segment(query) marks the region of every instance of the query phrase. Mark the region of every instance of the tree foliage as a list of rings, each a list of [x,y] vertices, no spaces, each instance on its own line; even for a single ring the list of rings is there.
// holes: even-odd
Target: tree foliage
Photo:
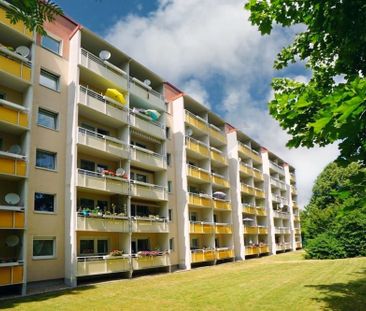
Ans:
[[[12,0],[7,8],[6,16],[12,24],[16,24],[17,22],[22,21],[27,29],[31,31],[35,31],[42,35],[46,34],[46,33],[43,27],[45,21],[52,22],[57,15],[63,14],[63,11],[57,4],[50,0]]]
[[[278,55],[274,65],[275,69],[282,69],[297,61],[304,61],[306,65],[312,71],[312,77],[308,83],[299,82],[286,78],[279,78],[273,79],[272,86],[275,93],[274,98],[270,103],[270,113],[291,136],[287,146],[294,147],[312,147],[316,144],[323,146],[340,140],[340,159],[347,162],[360,161],[366,165],[366,27],[366,2],[362,0],[345,1],[341,0],[251,0],[244,6],[251,12],[250,19],[253,25],[257,25],[262,35],[270,34],[275,23],[287,27],[298,24],[306,25],[305,31],[298,33],[291,44],[283,49]],[[341,83],[337,83],[341,78],[345,80]]]

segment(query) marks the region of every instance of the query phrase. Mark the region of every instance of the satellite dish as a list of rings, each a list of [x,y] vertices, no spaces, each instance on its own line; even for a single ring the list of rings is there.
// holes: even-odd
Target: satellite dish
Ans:
[[[28,57],[30,53],[30,49],[28,47],[24,46],[18,46],[15,51],[18,54],[26,58]]]
[[[7,236],[5,240],[5,244],[9,247],[13,247],[17,245],[18,245],[18,244],[20,240],[18,236],[16,235],[11,235]]]
[[[100,50],[99,57],[100,58],[104,61],[108,60],[111,56],[111,53],[110,52],[106,50],[102,50],[101,52]]]
[[[193,133],[193,132],[192,128],[189,128],[189,126],[186,130],[186,134],[187,136],[191,136]]]
[[[10,205],[17,205],[20,201],[20,196],[18,194],[14,193],[9,193],[5,195],[5,202]]]
[[[116,176],[119,176],[120,177],[124,175],[125,174],[125,170],[122,168],[118,168],[116,171]]]
[[[22,149],[21,148],[19,145],[12,145],[9,149],[8,151],[9,153],[18,154],[18,155],[21,154]]]
[[[150,86],[151,85],[151,81],[149,79],[145,79],[143,82],[145,85]]]

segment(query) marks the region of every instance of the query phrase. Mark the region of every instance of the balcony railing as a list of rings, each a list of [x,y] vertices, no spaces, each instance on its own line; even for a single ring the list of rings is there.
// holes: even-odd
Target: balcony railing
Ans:
[[[20,159],[21,157],[15,154],[13,159],[12,154],[8,154],[4,156],[4,155],[0,154],[0,174],[2,174],[17,177],[26,177],[27,167],[27,163],[24,159]]]
[[[205,144],[191,137],[186,136],[185,139],[186,148],[191,151],[196,153],[199,154],[204,157],[208,157],[209,155],[209,147]]]
[[[255,168],[248,166],[243,163],[240,163],[240,172],[248,176],[251,176],[258,180],[264,181],[263,180],[263,175],[261,171]]]
[[[273,211],[273,217],[277,218],[288,219],[290,218],[290,214],[287,212],[285,212]]]
[[[110,232],[129,232],[129,221],[127,217],[123,217],[114,215],[103,215],[99,216],[90,214],[90,215],[85,216],[81,213],[78,213],[77,222],[77,230],[82,231],[87,231]]]
[[[262,159],[259,153],[256,151],[252,149],[248,146],[244,144],[239,142],[238,147],[239,152],[244,155],[250,158],[256,162],[259,163],[263,162],[262,161]]]
[[[122,124],[128,124],[128,109],[124,106],[107,101],[102,95],[94,91],[83,86],[80,86],[79,93],[79,103],[93,110],[98,113],[105,115]]]
[[[136,78],[130,78],[130,89],[131,95],[137,96],[140,99],[148,103],[151,108],[156,109],[160,111],[165,111],[165,104],[163,95],[158,92],[152,88]]]
[[[141,256],[132,258],[132,265],[134,270],[140,270],[145,269],[162,267],[169,266],[170,264],[170,259],[169,254],[162,254],[164,255],[156,256]]]
[[[216,248],[215,252],[216,256],[216,260],[222,260],[232,258],[236,255],[234,255],[234,250],[232,248],[226,247],[222,247],[224,248]]]
[[[291,232],[290,228],[288,227],[279,227],[275,226],[275,234],[290,234]]]
[[[10,124],[14,126],[24,128],[24,129],[28,128],[28,113],[27,109],[22,106],[16,104],[5,100],[4,99],[0,99],[0,122],[4,122],[8,124]]]
[[[212,198],[207,195],[193,193],[189,193],[188,196],[188,204],[190,205],[207,208],[211,208],[212,206]]]
[[[232,225],[227,223],[215,223],[215,233],[218,234],[231,234],[232,232]]]
[[[211,177],[212,183],[218,186],[224,187],[225,188],[229,188],[229,183],[227,179],[224,176],[213,173],[211,173]]]
[[[168,219],[159,218],[159,219],[148,217],[142,217],[144,218],[137,217],[133,217],[132,220],[132,231],[135,232],[149,232],[160,233],[169,232],[169,226],[167,220]]]
[[[31,68],[29,63],[21,60],[20,61],[19,57],[13,57],[6,54],[11,54],[8,52],[4,53],[5,49],[0,52],[0,71],[6,72],[6,73],[11,75],[12,76],[20,79],[28,83],[30,82],[31,78]]]
[[[213,223],[200,221],[191,221],[190,224],[190,233],[200,233],[205,234],[214,233],[215,231],[215,227]]]
[[[298,249],[302,248],[302,243],[300,241],[296,241],[296,249]]]
[[[213,198],[213,207],[216,209],[227,210],[231,210],[231,202],[226,200],[216,199],[218,198]]]
[[[291,244],[290,242],[285,242],[284,244],[285,250],[289,250],[292,249]]]
[[[299,228],[295,228],[295,234],[299,235],[300,233],[301,235],[301,229]]]
[[[128,180],[117,177],[110,176],[104,175],[100,173],[89,171],[81,169],[78,169],[78,175],[77,186],[83,188],[112,193],[124,195],[129,195],[129,182]]]
[[[269,163],[269,165],[270,169],[271,169],[278,173],[282,175],[284,175],[284,170],[283,166],[280,165],[275,162],[270,160]]]
[[[223,154],[223,152],[213,147],[211,147],[210,150],[210,154],[211,160],[221,164],[222,165],[227,165],[228,163],[227,157]]]
[[[226,136],[224,132],[222,130],[211,124],[209,124],[209,133],[210,137],[211,137],[223,143],[226,143]]]
[[[141,114],[133,109],[132,108],[130,115],[130,125],[135,128],[144,133],[159,139],[164,140],[165,140],[166,136],[165,135],[165,125],[162,123],[153,121],[149,119],[144,115]]]
[[[79,126],[78,139],[78,143],[89,147],[115,156],[121,158],[128,159],[129,155],[129,150],[128,145],[123,143],[122,141],[115,138],[97,133],[86,129]]]
[[[284,251],[286,249],[284,243],[277,243],[276,246],[276,251]]]
[[[130,257],[128,256],[119,257],[99,256],[88,256],[86,257],[77,257],[77,276],[87,276],[103,274],[125,272],[130,271]]]
[[[188,176],[200,181],[209,183],[211,179],[210,177],[210,173],[207,171],[198,167],[188,164],[187,163]]]
[[[154,152],[134,145],[131,145],[131,161],[136,163],[138,164],[142,164],[143,166],[152,170],[162,169],[166,169],[166,161],[164,156],[160,154]]]
[[[296,195],[297,193],[297,188],[295,186],[291,185],[291,192]]]
[[[300,217],[298,215],[294,215],[294,221],[300,222],[298,221],[300,221]]]
[[[187,110],[185,112],[185,122],[197,129],[203,132],[208,133],[208,129],[209,129],[207,121],[195,115]]]
[[[284,197],[279,196],[281,195],[274,195],[273,193],[272,197],[272,201],[277,202],[275,203],[279,203],[283,205],[288,205],[288,200]]]
[[[278,179],[271,177],[270,180],[271,185],[272,185],[282,190],[286,190],[286,186],[285,182],[282,181]]]
[[[243,204],[243,211],[244,213],[256,215],[256,211],[258,209],[254,206],[252,206],[248,204]]]
[[[91,71],[106,79],[118,86],[123,88],[123,89],[127,90],[128,86],[128,76],[126,72],[110,63],[101,59],[88,51],[82,48],[81,47],[80,63],[83,67],[87,68]]]
[[[191,250],[191,262],[194,263],[205,262],[210,261],[214,261],[215,259],[215,250],[209,249],[194,249],[196,250]]]
[[[8,18],[6,16],[6,12],[5,8],[1,7],[0,8],[0,23],[7,26],[8,27],[20,34],[26,37],[31,40],[33,36],[33,33],[27,29],[23,22],[21,21],[17,22],[16,24],[12,24]]]
[[[8,211],[0,210],[0,228],[3,229],[24,229],[25,221],[25,219],[24,212],[18,211]]]
[[[244,225],[244,234],[258,234],[258,227],[256,226],[248,226]]]
[[[248,256],[252,255],[256,255],[260,254],[260,250],[259,246],[250,245],[246,245],[245,248],[245,255]]]
[[[6,264],[6,266],[2,266],[2,264],[0,264],[0,287],[5,286],[19,284],[23,283],[23,275],[24,273],[23,264],[17,262],[15,263]]]
[[[265,194],[264,191],[258,188],[248,185],[242,183],[241,186],[241,192],[245,193],[246,194],[254,196],[260,198],[265,198]]]
[[[167,200],[167,191],[163,186],[152,184],[141,182],[135,181],[131,181],[131,189],[130,193],[131,195],[136,197],[140,197],[153,200]]]

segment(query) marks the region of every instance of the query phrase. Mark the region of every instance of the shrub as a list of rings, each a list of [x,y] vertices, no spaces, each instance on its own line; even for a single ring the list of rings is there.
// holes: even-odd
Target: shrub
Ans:
[[[326,232],[319,235],[313,239],[307,241],[307,245],[305,249],[306,253],[306,259],[333,259],[344,258],[346,257],[346,253],[342,244],[337,238],[330,233]]]

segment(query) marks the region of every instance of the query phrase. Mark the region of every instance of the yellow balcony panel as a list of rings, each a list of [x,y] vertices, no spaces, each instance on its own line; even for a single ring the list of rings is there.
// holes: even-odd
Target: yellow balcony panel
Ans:
[[[99,173],[78,169],[78,175],[77,186],[85,189],[91,191],[112,193],[124,195],[129,195],[129,184],[128,180],[117,177],[108,176],[104,176]]]
[[[266,210],[264,207],[257,207],[256,210],[256,214],[259,216],[265,216],[267,215]]]
[[[138,270],[154,268],[169,266],[170,262],[168,253],[160,256],[144,256],[133,258],[132,259],[132,265],[134,270]]]
[[[248,146],[244,145],[246,144],[239,143],[238,149],[239,153],[240,153],[245,156],[250,158],[256,162],[258,163],[262,163],[262,160],[260,154],[253,150]]]
[[[268,233],[268,228],[266,227],[258,227],[258,234],[263,235],[267,235]]]
[[[29,65],[19,60],[7,57],[5,55],[1,54],[0,54],[0,71],[2,71],[12,76],[20,79],[27,82],[30,82],[31,78],[31,69]]]
[[[1,267],[0,268],[0,286],[5,286],[19,284],[23,283],[23,275],[24,271],[23,266],[17,263],[15,264],[11,264]]]
[[[109,232],[129,232],[129,221],[126,217],[122,217],[109,215],[97,216],[96,215],[82,216],[80,213],[77,218],[77,226],[76,230],[81,231],[86,231]]]
[[[263,246],[259,246],[259,250],[260,254],[269,253],[269,246],[265,245]]]
[[[220,176],[216,174],[211,174],[212,179],[212,183],[213,183],[218,186],[224,187],[225,188],[229,188],[229,183],[227,179],[226,179],[222,176]]]
[[[80,86],[79,93],[79,97],[78,101],[80,105],[79,109],[81,113],[85,113],[89,118],[97,119],[101,123],[109,124],[112,126],[120,126],[128,124],[128,110],[125,106],[118,104],[112,103],[108,101],[100,94],[94,91],[83,86]]]
[[[215,259],[215,251],[213,250],[193,250],[191,254],[191,262],[194,263],[205,262],[210,261],[214,261]]]
[[[165,140],[166,136],[165,131],[165,127],[162,123],[153,121],[148,119],[147,119],[145,115],[142,115],[132,110],[130,116],[130,125],[143,133],[147,134],[156,138],[163,140]]]
[[[244,226],[244,234],[257,234],[258,232],[258,228],[255,226]]]
[[[209,134],[211,138],[215,138],[214,139],[223,143],[226,143],[226,136],[224,132],[214,126],[210,124],[209,127]]]
[[[17,177],[25,177],[26,175],[27,166],[27,162],[23,160],[10,158],[0,157],[0,174],[2,174]]]
[[[131,182],[130,194],[135,197],[139,197],[154,200],[167,200],[168,194],[167,196],[167,191],[164,187],[157,185],[146,183],[135,181]]]
[[[221,153],[217,152],[219,151],[213,150],[211,147],[210,152],[210,154],[211,160],[217,163],[217,164],[224,165],[224,166],[228,165],[228,161],[226,157]]]
[[[201,142],[190,137],[186,137],[186,146],[187,150],[188,150],[197,154],[198,154],[203,157],[208,157],[209,155],[209,147]]]
[[[231,203],[230,201],[222,200],[214,198],[213,201],[213,205],[215,209],[230,210],[231,210],[232,206],[231,208]]]
[[[229,224],[222,224],[216,223],[215,226],[215,233],[218,234],[231,234],[232,232],[232,226]]]
[[[216,260],[218,260],[229,259],[234,257],[234,253],[233,249],[223,248],[219,249],[216,249]]]
[[[186,110],[185,115],[185,122],[191,126],[203,132],[207,133],[208,131],[208,126],[207,122],[200,118],[201,117],[196,116],[190,112]]]
[[[211,234],[210,233],[215,233],[215,228],[213,224],[211,223],[199,222],[199,221],[197,222],[191,222],[190,225],[190,233]]]
[[[257,180],[263,181],[264,179],[262,172],[261,172],[258,170],[248,166],[242,163],[241,162],[239,170],[242,174],[253,177]]]
[[[166,162],[164,156],[162,155],[140,147],[131,145],[131,161],[133,165],[141,167],[149,170],[156,171],[166,169]]]
[[[255,188],[255,193],[254,195],[259,198],[263,198],[261,199],[265,198],[265,194],[264,191],[258,188]]]
[[[243,208],[243,212],[249,214],[251,214],[255,215],[256,213],[256,208],[251,206],[244,205]]]
[[[245,256],[256,255],[260,254],[260,250],[259,246],[245,246]]]
[[[25,221],[24,212],[14,211],[9,211],[3,210],[5,211],[0,211],[0,229],[23,229],[24,227]]]
[[[15,24],[10,23],[10,21],[7,17],[6,19],[6,11],[4,7],[0,7],[0,23],[7,26],[8,28],[13,30],[32,41],[33,35],[33,33],[27,29],[22,21],[20,21]]]
[[[245,193],[246,194],[254,196],[256,193],[256,192],[254,188],[254,187],[244,184],[241,184],[241,192]]]
[[[130,270],[130,258],[126,257],[119,257],[97,256],[93,256],[89,257],[77,257],[77,276],[81,277],[82,276],[90,276],[94,275],[114,273],[125,272]]]
[[[19,128],[27,129],[29,125],[28,117],[28,113],[25,111],[16,109],[5,104],[6,101],[0,99],[0,122],[3,122]]]
[[[132,220],[132,231],[135,232],[141,232],[162,233],[169,232],[169,226],[166,219],[162,219],[144,218],[139,218],[137,217]]]
[[[207,208],[211,208],[212,206],[212,199],[209,197],[202,195],[193,193],[189,193],[188,200],[188,204],[194,206]]]
[[[207,171],[197,167],[190,165],[188,165],[188,176],[195,179],[200,181],[209,183],[211,179],[210,177],[210,173]]]

